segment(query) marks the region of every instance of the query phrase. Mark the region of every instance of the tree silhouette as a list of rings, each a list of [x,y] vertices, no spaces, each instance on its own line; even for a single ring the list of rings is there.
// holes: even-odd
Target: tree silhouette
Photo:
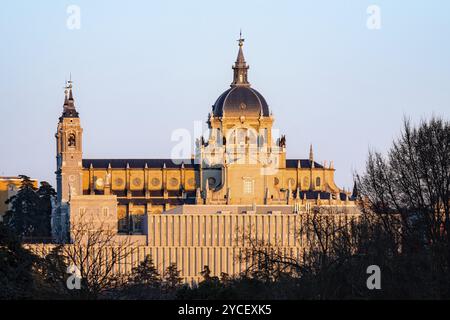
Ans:
[[[36,288],[34,269],[34,265],[38,261],[38,257],[34,255],[27,250],[23,248],[19,238],[15,235],[15,230],[13,230],[3,223],[0,223],[0,299],[17,299],[32,298]]]
[[[161,285],[161,277],[159,273],[154,264],[152,257],[148,254],[145,258],[137,267],[133,268],[131,274],[129,278],[129,282],[133,284],[142,284],[157,288]]]
[[[36,235],[40,237],[51,237],[51,226],[52,204],[53,201],[56,196],[56,192],[52,186],[46,181],[42,181],[39,188],[36,192],[39,198],[39,203],[37,221],[35,221],[36,227]]]
[[[180,277],[180,272],[177,268],[177,267],[176,263],[170,263],[170,264],[166,269],[164,272],[163,277],[163,285],[162,283],[165,292],[168,292],[173,291],[177,289],[181,286],[182,282],[182,277]]]
[[[6,201],[6,204],[11,204],[11,209],[6,212],[5,217],[5,222],[15,230],[16,234],[22,237],[25,236],[32,236],[38,233],[37,222],[40,216],[39,212],[40,202],[39,196],[36,192],[37,190],[30,178],[24,175],[20,175],[21,180],[21,185],[18,193]]]
[[[51,223],[52,203],[53,199],[57,194],[51,185],[45,181],[41,182],[39,189],[36,189],[32,180],[28,176],[20,175],[19,177],[22,179],[20,188],[17,194],[8,199],[6,203],[11,205],[11,209],[6,212],[5,220],[16,232],[20,237],[28,237],[49,238],[51,235]]]

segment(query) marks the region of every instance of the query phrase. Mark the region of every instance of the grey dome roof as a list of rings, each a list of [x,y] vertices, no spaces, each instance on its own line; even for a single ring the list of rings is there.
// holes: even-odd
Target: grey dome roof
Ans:
[[[221,94],[213,106],[213,115],[216,117],[238,117],[242,116],[249,117],[270,116],[269,108],[267,103],[263,96],[256,90],[248,86],[234,86]]]

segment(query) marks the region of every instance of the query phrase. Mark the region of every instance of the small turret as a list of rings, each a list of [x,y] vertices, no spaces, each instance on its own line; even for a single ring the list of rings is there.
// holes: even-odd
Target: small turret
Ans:
[[[310,147],[309,156],[309,161],[311,162],[311,166],[313,166],[314,162],[313,148],[311,143]]]
[[[351,197],[353,200],[357,198],[358,196],[358,189],[356,180],[355,179],[353,189]]]

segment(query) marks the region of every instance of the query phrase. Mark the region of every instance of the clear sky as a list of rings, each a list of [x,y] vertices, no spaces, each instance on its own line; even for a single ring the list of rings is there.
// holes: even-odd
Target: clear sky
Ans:
[[[72,73],[76,103],[84,130],[84,158],[147,158],[170,157],[172,146],[171,133],[178,128],[194,129],[194,121],[204,121],[217,97],[229,86],[232,76],[231,66],[236,57],[239,28],[244,31],[246,59],[250,66],[249,80],[266,98],[276,119],[275,125],[287,138],[288,158],[308,158],[309,143],[313,144],[317,161],[334,160],[337,184],[348,188],[352,186],[352,171],[363,169],[369,147],[384,151],[399,133],[403,116],[408,115],[416,122],[433,114],[448,118],[450,107],[450,1],[364,1],[274,1],[166,1],[15,1],[2,2],[0,13],[0,175],[27,174],[40,180],[55,181],[55,132],[58,119],[62,111],[64,80]],[[81,29],[71,30],[66,26],[68,5],[77,5],[81,10]],[[367,7],[374,4],[381,9],[381,29],[372,30],[367,27]]]

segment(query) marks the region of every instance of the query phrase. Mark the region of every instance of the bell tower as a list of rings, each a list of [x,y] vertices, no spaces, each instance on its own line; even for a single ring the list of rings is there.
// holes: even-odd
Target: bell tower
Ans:
[[[80,123],[79,115],[75,107],[72,88],[73,83],[70,79],[66,84],[65,89],[65,97],[62,116],[60,116],[56,134],[57,156],[57,168],[56,172],[57,182],[57,204],[67,203],[72,195],[82,195],[82,129]]]

